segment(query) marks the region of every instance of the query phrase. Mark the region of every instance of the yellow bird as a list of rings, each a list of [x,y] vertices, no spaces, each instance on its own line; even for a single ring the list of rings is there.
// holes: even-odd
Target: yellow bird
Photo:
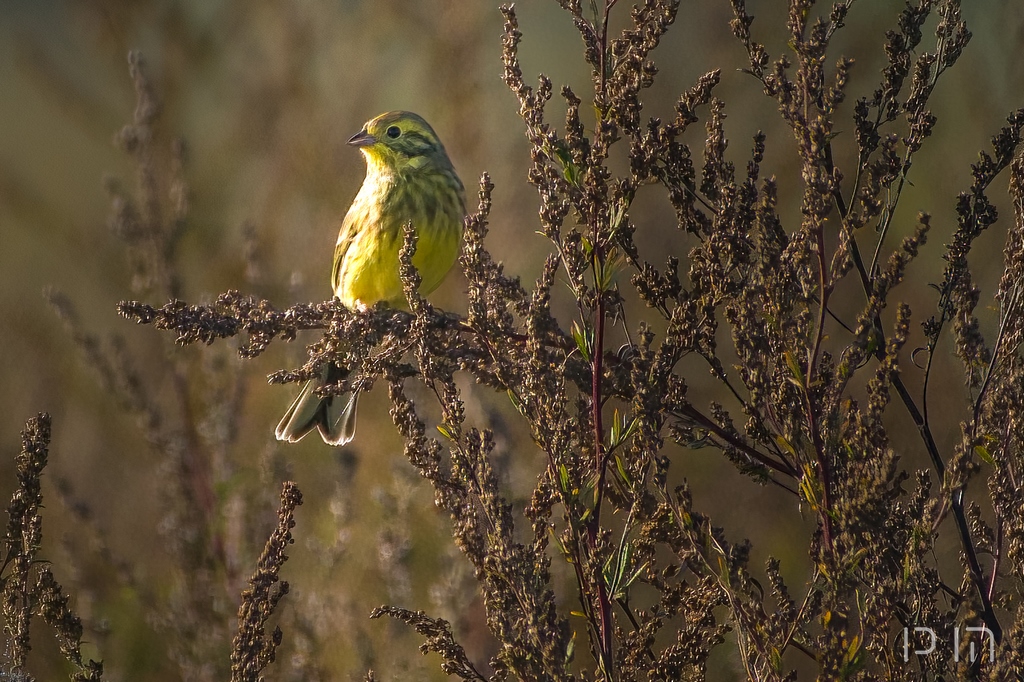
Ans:
[[[371,120],[347,142],[361,150],[367,165],[367,175],[342,223],[334,255],[332,274],[333,292],[346,307],[363,310],[380,301],[402,306],[405,301],[399,273],[399,251],[403,244],[403,227],[410,222],[414,226],[418,239],[413,262],[422,278],[420,292],[426,296],[442,282],[458,256],[466,211],[464,188],[433,128],[415,113],[396,111],[382,114]],[[348,370],[329,363],[319,378],[307,382],[278,425],[275,433],[278,439],[295,443],[316,427],[326,444],[341,446],[354,438],[358,392],[320,398],[315,393],[320,386],[346,378]]]

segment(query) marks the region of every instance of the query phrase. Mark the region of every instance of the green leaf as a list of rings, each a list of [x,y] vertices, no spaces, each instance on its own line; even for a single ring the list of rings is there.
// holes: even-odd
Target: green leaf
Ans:
[[[570,564],[573,564],[573,559],[558,535],[555,531],[553,526],[549,526],[549,530],[552,540],[559,551]]]
[[[785,361],[793,376],[797,381],[799,386],[803,386],[804,380],[803,368],[801,366],[796,360],[790,351],[786,351],[784,354]]]
[[[584,250],[584,254],[588,257],[593,253],[593,244],[587,236],[581,236],[581,244]]]
[[[624,466],[624,462],[620,456],[616,455],[614,459],[616,466],[617,471],[623,482],[628,486],[632,486],[632,482]]]
[[[594,269],[595,287],[601,292],[608,291],[614,288],[617,275],[621,268],[623,263],[623,258],[621,253],[612,246],[606,252],[603,260],[599,262],[595,259],[592,265]],[[587,256],[592,255],[588,249]]]
[[[645,562],[634,569],[631,573],[625,580],[621,586],[619,591],[623,591],[631,587],[636,582],[649,565],[649,562]],[[623,592],[622,597],[625,598],[625,593]]]
[[[628,204],[624,201],[615,207],[610,217],[610,230],[608,240],[612,241],[621,224],[623,221]]]
[[[559,464],[558,472],[559,476],[560,489],[564,494],[569,492],[569,474],[567,469],[564,464]]]
[[[589,362],[591,358],[589,337],[576,321],[573,321],[571,328],[571,333],[576,343],[577,347],[580,351],[584,359]]]
[[[841,674],[843,679],[849,678],[861,669],[864,663],[864,653],[860,645],[861,641],[859,635],[854,635],[849,642],[841,664]]]
[[[579,167],[576,165],[568,151],[563,147],[555,147],[555,154],[562,168],[562,174],[565,180],[576,187],[580,186],[581,173]]]
[[[516,394],[510,389],[507,392],[510,400],[517,411],[524,416],[527,416],[526,412],[525,407]]]
[[[634,433],[638,425],[639,421],[639,417],[634,417],[631,421],[625,432],[622,436],[622,440],[625,441],[629,439]]]

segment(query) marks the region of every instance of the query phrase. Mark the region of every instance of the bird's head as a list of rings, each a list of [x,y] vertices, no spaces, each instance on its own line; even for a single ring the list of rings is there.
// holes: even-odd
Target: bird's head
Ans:
[[[404,111],[394,111],[382,114],[366,123],[361,131],[352,137],[348,143],[359,148],[364,155],[370,171],[403,172],[429,167],[449,169],[451,165],[444,148],[431,126],[419,115]]]

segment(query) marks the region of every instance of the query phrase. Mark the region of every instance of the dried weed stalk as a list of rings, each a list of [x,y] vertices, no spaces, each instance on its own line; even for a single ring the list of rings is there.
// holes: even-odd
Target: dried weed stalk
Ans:
[[[167,362],[165,373],[156,378],[144,369],[169,348],[138,350],[116,335],[106,340],[86,330],[70,298],[58,291],[46,291],[47,298],[100,383],[135,420],[143,436],[157,456],[165,517],[159,527],[166,553],[161,560],[172,568],[169,595],[142,578],[147,568],[114,553],[84,502],[68,505],[113,568],[119,581],[135,595],[151,627],[157,632],[182,680],[254,680],[273,657],[280,629],[267,641],[262,634],[263,624],[286,591],[286,583],[270,592],[284,558],[283,545],[290,542],[291,512],[302,498],[294,484],[286,484],[279,516],[288,528],[275,530],[239,607],[239,632],[232,642],[231,612],[246,581],[242,572],[249,554],[256,556],[267,531],[257,522],[236,525],[224,522],[229,510],[257,521],[267,514],[260,504],[265,495],[236,486],[216,491],[231,474],[228,450],[237,443],[239,408],[244,396],[243,376],[211,354],[203,360],[223,370],[214,375],[207,368],[186,362]],[[187,228],[189,189],[184,177],[185,147],[182,140],[167,141],[161,129],[161,106],[139,54],[133,51],[128,60],[137,100],[133,121],[119,132],[115,141],[133,159],[137,173],[135,193],[111,179],[107,183],[112,205],[110,229],[124,247],[134,293],[172,299],[183,294],[177,247]],[[260,271],[252,228],[245,228],[247,272],[254,279]],[[70,481],[62,481],[57,490],[67,501],[74,494]]]
[[[238,631],[233,641],[231,677],[232,682],[257,682],[263,669],[275,660],[275,653],[282,640],[283,634],[279,626],[275,628],[269,639],[266,635],[266,624],[282,597],[288,593],[289,583],[280,580],[279,573],[287,557],[285,551],[288,545],[294,542],[291,531],[295,524],[293,516],[296,507],[302,504],[302,495],[294,483],[286,482],[282,489],[277,528],[272,533],[258,562],[256,571],[249,580],[250,587],[243,592],[238,615]]]
[[[390,606],[377,610],[417,627],[448,673],[470,680],[703,680],[710,653],[732,633],[740,661],[753,680],[795,679],[795,663],[816,666],[820,679],[1007,679],[1022,672],[1024,533],[1019,495],[1022,444],[1021,283],[1024,241],[1024,163],[1012,161],[1024,127],[1024,111],[1015,112],[974,167],[974,185],[959,198],[936,315],[925,322],[926,348],[910,353],[911,310],[892,296],[933,225],[925,213],[896,247],[890,244],[915,157],[936,124],[928,104],[939,78],[956,63],[970,37],[954,0],[909,2],[885,40],[886,65],[876,91],[853,104],[854,154],[834,154],[852,59],[831,57],[831,42],[855,4],[848,0],[821,14],[810,0],[791,0],[786,21],[790,53],[773,57],[757,40],[743,0],[732,0],[732,30],[749,54],[748,70],[791,129],[801,172],[782,178],[762,176],[766,137],[758,133],[743,171],[726,158],[725,103],[713,95],[720,73],[702,75],[666,119],[641,117],[643,93],[659,71],[649,56],[675,19],[678,1],[646,0],[633,8],[629,27],[616,37],[608,29],[617,1],[559,0],[581,35],[594,86],[587,103],[567,86],[560,90],[568,111],[560,130],[545,117],[555,87],[544,75],[535,88],[525,84],[517,55],[521,37],[514,8],[504,6],[503,79],[517,98],[532,152],[529,180],[538,191],[540,228],[552,247],[540,279],[529,289],[507,275],[484,247],[492,186],[482,177],[478,211],[468,218],[461,265],[469,283],[467,314],[439,311],[417,296],[411,230],[401,257],[409,309],[352,312],[333,301],[278,310],[266,301],[228,291],[212,305],[121,303],[125,317],[172,331],[180,344],[243,336],[242,357],[256,357],[275,339],[294,340],[300,330],[322,330],[304,367],[271,375],[272,383],[298,382],[332,361],[354,370],[340,391],[384,382],[409,461],[434,488],[436,504],[451,516],[453,538],[475,571],[497,653],[487,663],[470,661],[444,621]],[[780,486],[818,520],[808,544],[812,572],[800,586],[786,585],[774,558],[756,579],[748,542],[729,539],[693,506],[688,487],[673,476],[674,444],[717,449],[754,480]],[[492,434],[468,424],[455,378],[460,373],[509,396],[544,459],[532,497],[520,516],[497,482]],[[997,337],[986,343],[975,312],[981,298],[967,262],[971,246],[998,218],[986,192],[1008,166],[1017,218],[1007,241]],[[941,450],[929,419],[929,379],[939,337],[950,330],[973,397],[957,447]],[[654,264],[636,245],[630,209],[639,192],[664,192],[674,208],[678,229],[697,239],[682,273],[677,258]],[[933,469],[909,472],[891,443],[886,418],[909,415]],[[679,365],[686,355],[703,361],[731,398],[723,405],[691,394]],[[962,648],[905,656],[903,631],[960,632]],[[405,389],[410,381],[424,382],[442,408],[441,439],[431,434]],[[940,533],[952,530],[960,542],[963,572],[941,571],[933,551]],[[987,469],[993,529],[963,495],[968,482]],[[578,314],[568,325],[551,313],[552,287],[566,280]],[[861,310],[855,320],[842,320],[830,304],[846,286],[860,292]],[[648,318],[626,323],[622,274],[648,308]],[[779,190],[801,194],[799,223],[787,225],[777,209]],[[984,626],[996,648],[995,660],[967,656],[988,643],[965,635],[964,626]],[[551,573],[552,560],[569,562],[575,589],[558,595]],[[614,146],[627,148],[628,171],[616,175],[608,160]],[[915,394],[900,376],[923,370],[926,388]],[[703,118],[705,134],[694,157],[691,126]],[[728,355],[719,349],[722,324],[733,342]],[[583,614],[578,642],[569,610]],[[846,169],[836,159],[856,158]]]
[[[0,680],[18,680],[28,682],[32,679],[25,669],[30,650],[30,626],[33,617],[38,616],[52,629],[63,657],[73,668],[70,678],[74,682],[98,681],[103,679],[103,666],[96,661],[83,658],[81,648],[83,633],[82,623],[70,608],[69,599],[53,575],[49,563],[39,558],[38,554],[42,541],[42,503],[41,478],[48,459],[51,423],[49,414],[42,413],[28,421],[22,435],[22,449],[16,460],[18,485],[7,508],[8,523],[0,549],[3,559],[0,569],[0,597],[4,626],[3,664],[0,668]]]

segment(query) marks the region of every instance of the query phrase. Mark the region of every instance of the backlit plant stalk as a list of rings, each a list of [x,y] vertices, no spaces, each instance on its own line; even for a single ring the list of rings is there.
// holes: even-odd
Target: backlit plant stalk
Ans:
[[[913,313],[893,293],[924,246],[933,219],[920,213],[896,247],[885,245],[914,156],[935,125],[927,105],[941,73],[953,66],[969,38],[954,1],[923,0],[904,9],[885,43],[886,63],[878,89],[853,105],[853,134],[840,136],[852,59],[830,60],[833,40],[855,3],[839,1],[823,12],[809,0],[792,0],[785,15],[787,50],[774,58],[757,42],[743,1],[733,0],[733,32],[747,52],[747,82],[776,103],[800,161],[799,172],[776,177],[763,171],[767,134],[756,132],[744,168],[738,169],[726,154],[725,103],[713,95],[721,74],[710,70],[680,96],[669,116],[642,118],[642,94],[658,73],[650,55],[677,16],[678,1],[646,0],[635,7],[618,37],[607,28],[617,2],[560,1],[581,36],[592,77],[593,99],[564,86],[565,126],[552,126],[544,111],[555,90],[548,77],[526,86],[517,55],[522,37],[513,7],[504,7],[503,80],[516,97],[532,153],[527,177],[539,196],[539,229],[552,247],[532,288],[508,276],[485,248],[493,185],[481,178],[478,210],[467,218],[461,263],[469,289],[466,315],[438,310],[418,295],[415,231],[407,229],[399,263],[410,310],[347,311],[337,300],[282,309],[232,290],[210,305],[121,303],[122,315],[175,333],[182,344],[242,335],[241,355],[254,359],[275,339],[293,340],[302,330],[322,330],[304,367],[272,374],[272,384],[306,380],[324,361],[353,364],[351,376],[336,391],[387,384],[393,422],[405,440],[405,457],[433,489],[437,506],[450,516],[453,540],[473,567],[495,652],[486,665],[456,641],[448,622],[393,605],[373,612],[403,620],[425,637],[424,649],[441,655],[443,672],[469,680],[703,680],[711,651],[732,631],[739,659],[751,680],[791,681],[800,666],[814,667],[820,679],[948,679],[1014,671],[1024,611],[1018,601],[1022,533],[1018,497],[1020,416],[1012,407],[1022,382],[1019,358],[1021,239],[1008,239],[1000,298],[1004,313],[993,349],[988,351],[974,312],[980,299],[966,259],[975,238],[997,218],[985,192],[1011,163],[1024,130],[1024,112],[1015,112],[975,167],[975,184],[960,199],[936,319],[925,323],[926,348],[911,354]],[[782,490],[793,515],[809,508],[817,524],[806,537],[809,566],[797,590],[783,580],[780,558],[752,567],[750,541],[735,541],[697,509],[674,461],[693,449],[717,449],[744,476]],[[458,375],[509,397],[540,461],[533,491],[519,517],[513,494],[500,486],[494,433],[468,423]],[[960,442],[944,456],[928,424],[927,384],[936,337],[949,325],[973,395]],[[695,242],[685,257],[652,264],[635,244],[630,209],[639,191],[665,194],[675,214],[677,234]],[[904,657],[892,633],[926,627],[938,632],[980,623],[989,629],[1006,658],[969,664],[948,651]],[[909,413],[934,471],[914,471],[890,443],[892,411]],[[942,575],[935,542],[950,515],[965,558],[963,575]],[[965,486],[989,465],[994,531],[965,499]],[[704,364],[718,385],[713,396],[691,395],[681,362],[688,356]],[[407,391],[420,381],[441,409],[438,440]],[[900,376],[922,369],[905,359],[925,351],[925,395],[913,396]],[[552,301],[559,281],[567,283],[574,309],[571,322],[556,319]],[[646,305],[629,328],[616,273]],[[801,212],[791,226],[778,208],[780,190],[796,193]],[[628,170],[614,174],[607,159],[616,143],[627,151]],[[921,48],[926,20],[939,16],[935,50]],[[843,288],[862,298],[850,312],[835,309]],[[1000,627],[998,603],[1017,613],[1013,633]],[[703,119],[702,151],[691,151],[692,124]],[[552,577],[555,561],[569,564],[568,588]],[[589,656],[576,655],[576,629],[588,636]],[[1022,166],[1016,165],[1011,193],[1019,201]],[[733,347],[721,353],[725,330]],[[867,240],[875,257],[860,255]],[[990,574],[980,558],[993,555]]]

